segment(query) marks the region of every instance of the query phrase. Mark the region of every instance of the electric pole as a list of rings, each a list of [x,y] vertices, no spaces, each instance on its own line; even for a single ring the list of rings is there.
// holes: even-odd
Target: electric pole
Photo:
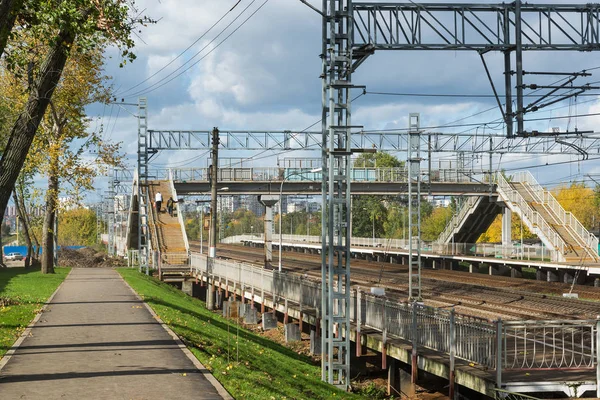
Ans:
[[[211,184],[211,219],[209,241],[209,251],[207,267],[207,278],[210,282],[207,282],[207,297],[206,306],[208,310],[214,310],[214,288],[212,278],[212,271],[216,254],[216,246],[217,210],[217,188],[218,166],[218,156],[219,134],[219,130],[215,127],[212,132],[212,164],[210,176]]]

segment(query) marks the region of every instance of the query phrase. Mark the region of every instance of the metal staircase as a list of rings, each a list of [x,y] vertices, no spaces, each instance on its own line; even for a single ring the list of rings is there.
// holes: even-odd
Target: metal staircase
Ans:
[[[150,181],[148,184],[150,199],[154,199],[157,192],[161,192],[163,199],[161,210],[151,207],[150,224],[153,235],[152,245],[155,255],[156,266],[158,269],[160,279],[168,281],[182,280],[189,272],[189,247],[183,226],[183,220],[176,206],[173,216],[169,215],[166,209],[166,204],[167,200],[171,195],[175,200],[177,197],[171,181]]]
[[[487,230],[496,217],[502,210],[497,201],[497,197],[484,196],[474,196],[468,197],[456,214],[454,215],[436,241],[441,244],[456,243],[475,243],[479,237]]]
[[[551,193],[543,188],[529,172],[519,172],[508,181],[500,172],[496,175],[498,193],[510,209],[518,215],[528,227],[534,233],[550,248],[555,250],[555,261],[572,263],[581,265],[600,262],[600,258],[598,254],[598,239],[584,228],[572,213],[565,211]]]

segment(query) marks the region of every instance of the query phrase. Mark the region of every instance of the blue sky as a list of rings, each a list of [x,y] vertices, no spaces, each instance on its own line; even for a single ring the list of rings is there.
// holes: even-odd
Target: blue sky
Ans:
[[[233,130],[257,129],[274,130],[302,130],[321,118],[321,59],[321,20],[319,15],[297,0],[244,0],[205,36],[197,40],[239,0],[137,0],[135,5],[142,13],[160,21],[141,30],[136,39],[137,61],[119,69],[115,50],[109,50],[106,68],[119,99],[134,103],[141,94],[149,99],[149,129],[181,129],[210,130],[213,126]],[[353,83],[367,86],[368,91],[431,94],[493,94],[479,56],[474,52],[416,52],[379,52],[369,58],[353,76]],[[495,105],[493,98],[426,97],[386,96],[367,94],[354,103],[353,122],[370,130],[406,127],[409,112],[420,112],[423,126],[440,125],[487,110]],[[525,70],[573,72],[600,66],[600,53],[538,53],[525,55]],[[91,115],[101,118],[107,138],[122,141],[129,158],[136,159],[137,120],[116,106],[90,108]],[[550,185],[583,177],[589,173],[600,172],[597,160],[554,167],[536,168],[532,171],[542,182]],[[560,116],[599,112],[600,106],[596,97],[580,97],[576,104],[565,102],[554,106],[539,117]],[[156,166],[207,166],[206,158],[199,152],[163,152],[155,161]],[[525,157],[521,155],[502,159],[508,169],[575,158]],[[502,56],[490,53],[485,56],[497,86],[503,93]],[[594,130],[600,120],[596,117],[572,119],[568,126]],[[468,123],[490,122],[499,118],[501,113],[496,108],[464,121]],[[567,120],[551,120],[528,127],[546,131],[555,126],[566,128]],[[220,45],[215,46],[262,4],[265,4],[241,28]],[[211,42],[245,7],[249,8],[220,37]],[[460,131],[483,132],[483,127],[448,129],[449,133]],[[314,157],[315,153],[297,152],[279,157]],[[277,161],[274,157],[257,162],[256,166],[272,166]],[[250,153],[222,153],[221,157],[251,157]],[[158,87],[196,62],[194,66],[170,82]],[[581,82],[600,81],[599,69],[595,75]],[[321,1],[311,0],[312,5],[320,7]],[[190,49],[179,58],[174,59],[190,45]],[[486,133],[501,133],[487,128]],[[548,82],[539,77],[538,83]]]

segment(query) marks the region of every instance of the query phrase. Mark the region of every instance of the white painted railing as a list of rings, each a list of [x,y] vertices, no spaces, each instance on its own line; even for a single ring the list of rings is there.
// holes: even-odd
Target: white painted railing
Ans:
[[[541,203],[547,208],[558,218],[558,222],[570,231],[574,233],[573,237],[594,259],[599,260],[598,251],[599,240],[596,236],[590,233],[572,213],[565,210],[551,193],[543,188],[535,179],[529,171],[522,171],[514,175],[514,180],[518,182],[525,183],[533,189],[533,194],[537,199]]]
[[[444,243],[448,242],[452,235],[456,233],[456,229],[461,226],[468,215],[472,214],[475,210],[476,205],[482,198],[478,196],[474,196],[472,197],[468,197],[467,199],[457,214],[454,215],[436,241],[438,243]]]
[[[312,182],[321,180],[321,172],[311,172],[312,168],[282,168],[276,167],[254,168],[234,168],[220,167],[218,173],[218,180],[222,182],[231,181],[273,181],[280,182],[283,178],[295,172],[303,172],[290,177],[285,181]],[[353,182],[390,182],[407,183],[408,172],[406,167],[392,168],[355,168],[351,169],[350,175]],[[430,177],[431,182],[458,183],[481,182],[489,173],[483,170],[445,169],[429,170],[423,168],[422,173]],[[202,182],[209,181],[208,168],[184,168],[182,169],[172,169],[173,179],[177,182]]]
[[[567,246],[563,239],[558,234],[539,213],[532,208],[516,189],[513,188],[507,180],[503,176],[500,172],[496,174],[497,190],[503,200],[508,204],[512,211],[516,212],[532,231],[538,235],[542,241],[546,240],[548,247],[557,251],[554,253],[556,257],[555,261],[564,261],[565,250]]]
[[[410,303],[370,294],[354,288],[350,294],[350,318],[357,328],[368,327],[382,332],[382,340],[391,337],[397,337],[411,343],[415,352],[427,347],[452,359],[456,357],[495,370],[496,385],[501,387],[503,371],[512,371],[577,369],[594,371],[600,377],[600,366],[596,357],[600,320],[541,321],[495,321],[459,314],[452,310],[427,306],[416,302]],[[209,275],[215,284],[238,288],[240,295],[260,303],[268,296],[276,303],[297,304],[300,310],[319,309],[321,302],[321,284],[299,275],[283,273],[251,264],[215,259]],[[207,256],[194,252],[190,257],[192,274],[202,279],[209,274]]]
[[[542,245],[522,245],[518,244],[506,246],[501,244],[483,243],[434,243],[422,242],[421,253],[430,253],[442,255],[458,255],[522,260],[550,261],[554,259],[554,251]],[[359,238],[353,237],[351,247],[356,249],[361,247],[372,248],[377,251],[383,252],[392,251],[408,251],[408,240],[396,239],[390,240],[388,245],[387,239],[375,239],[386,245],[372,246],[372,238]],[[320,245],[320,236],[292,235],[283,235],[283,245]],[[263,236],[246,234],[227,237],[223,239],[221,243],[234,244],[252,241],[259,243],[263,242]],[[272,244],[278,246],[278,240]]]

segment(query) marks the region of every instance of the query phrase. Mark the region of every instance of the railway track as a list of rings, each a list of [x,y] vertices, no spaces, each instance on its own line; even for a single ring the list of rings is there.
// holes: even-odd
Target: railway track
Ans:
[[[501,318],[506,320],[525,319],[595,319],[600,313],[600,302],[588,301],[555,297],[570,289],[570,285],[495,276],[488,276],[455,271],[423,269],[422,280],[422,289],[425,304],[442,308],[454,308],[458,313],[489,319]],[[387,296],[404,302],[408,295],[408,267],[403,265],[359,260],[353,260],[351,275],[353,285],[370,287],[375,285],[385,287]],[[320,255],[286,252],[284,270],[305,275],[314,280],[321,280],[321,260]],[[262,264],[264,260],[264,250],[260,248],[218,244],[218,256],[255,264]],[[577,292],[581,298],[592,300],[600,300],[600,288],[577,286]],[[199,243],[190,242],[191,249],[199,252]]]

